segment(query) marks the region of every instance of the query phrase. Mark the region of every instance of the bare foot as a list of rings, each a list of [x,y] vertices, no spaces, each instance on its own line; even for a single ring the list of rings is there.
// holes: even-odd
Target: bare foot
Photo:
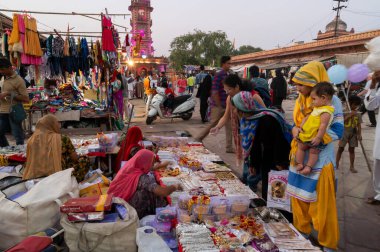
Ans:
[[[305,164],[304,169],[303,169],[299,172],[303,175],[309,175],[311,173],[312,167],[308,165],[306,165]]]
[[[304,169],[304,167],[302,163],[297,163],[296,168],[297,171],[300,171]]]
[[[358,173],[358,172],[354,167],[350,167],[350,171],[353,173]]]

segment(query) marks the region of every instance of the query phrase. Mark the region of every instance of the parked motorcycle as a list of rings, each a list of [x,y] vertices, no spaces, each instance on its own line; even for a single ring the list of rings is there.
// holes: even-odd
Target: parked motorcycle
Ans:
[[[146,124],[149,125],[155,120],[156,120],[158,116],[163,119],[183,118],[183,120],[187,120],[191,119],[196,103],[195,98],[191,95],[184,95],[172,98],[170,101],[170,106],[164,106],[165,101],[169,98],[167,96],[165,93],[165,88],[157,87],[156,90],[157,94],[153,97],[151,103],[149,107],[149,111],[146,120]]]

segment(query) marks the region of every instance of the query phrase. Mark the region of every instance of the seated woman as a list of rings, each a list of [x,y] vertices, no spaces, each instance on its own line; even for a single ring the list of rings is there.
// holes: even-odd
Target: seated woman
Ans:
[[[289,156],[291,136],[290,127],[280,113],[274,110],[262,108],[253,98],[250,92],[243,91],[232,97],[232,104],[237,108],[240,121],[240,132],[242,139],[242,146],[246,165],[243,174],[243,180],[252,188],[254,185],[250,178],[260,172],[262,179],[262,196],[266,201],[268,186],[268,173],[272,170],[283,170],[288,168],[289,162]]]
[[[173,192],[182,188],[179,184],[165,187],[162,187],[157,184],[155,178],[150,172],[155,162],[155,154],[151,151],[143,149],[135,154],[121,169],[111,183],[108,192],[113,194],[115,196],[123,199],[133,206],[136,210],[140,219],[148,215],[155,214],[155,208],[167,205],[164,197],[168,196]]]
[[[27,140],[27,159],[25,171],[23,175],[23,179],[30,179],[48,176],[56,172],[70,168],[74,168],[74,172],[73,174],[79,182],[83,180],[86,173],[88,172],[90,165],[89,159],[86,157],[80,157],[76,154],[75,149],[69,137],[60,134],[60,125],[57,119],[54,115],[49,114],[38,120],[35,131],[31,137]]]
[[[119,152],[117,156],[116,163],[115,172],[117,173],[121,168],[121,164],[123,161],[127,161],[131,159],[137,152],[143,149],[144,149],[143,140],[143,136],[142,132],[140,128],[136,126],[130,127],[124,139],[122,140]],[[154,168],[157,169],[167,166],[170,163],[166,162],[160,162],[157,155],[156,159],[156,163]]]

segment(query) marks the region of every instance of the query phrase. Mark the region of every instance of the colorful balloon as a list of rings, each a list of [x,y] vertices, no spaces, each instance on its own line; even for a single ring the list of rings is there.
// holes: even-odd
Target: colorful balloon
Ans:
[[[347,68],[343,65],[337,64],[339,65],[335,65],[330,68],[329,68],[327,72],[331,82],[335,84],[335,85],[343,83],[347,78],[348,72]]]
[[[348,71],[348,80],[353,83],[358,83],[366,79],[370,71],[366,64],[355,64],[351,66]]]

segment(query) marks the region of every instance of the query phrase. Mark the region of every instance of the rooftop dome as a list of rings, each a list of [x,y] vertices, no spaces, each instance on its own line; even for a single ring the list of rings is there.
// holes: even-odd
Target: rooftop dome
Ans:
[[[339,18],[338,19],[338,23],[337,30],[342,31],[346,31],[347,29],[347,25],[344,21]],[[336,18],[335,16],[334,20],[327,24],[326,28],[326,32],[333,31],[335,30],[336,22]]]

